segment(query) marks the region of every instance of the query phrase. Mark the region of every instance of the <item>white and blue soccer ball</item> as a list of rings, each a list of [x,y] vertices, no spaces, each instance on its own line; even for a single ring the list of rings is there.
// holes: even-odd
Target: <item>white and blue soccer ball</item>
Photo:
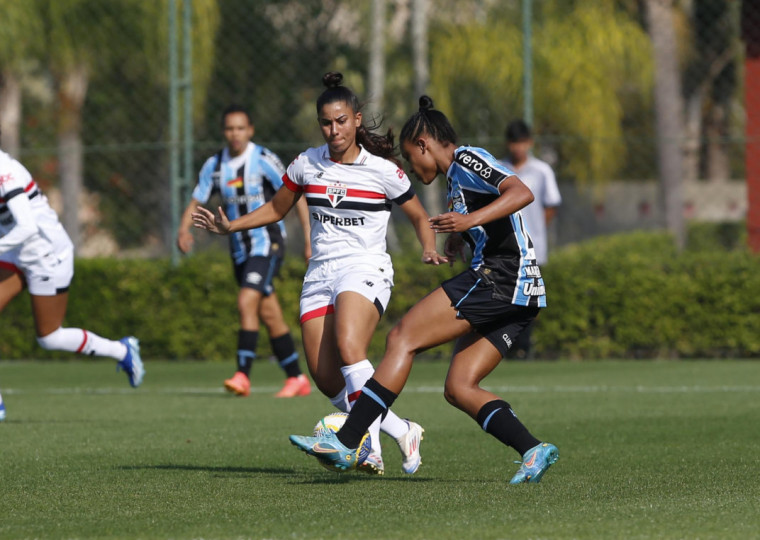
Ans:
[[[314,428],[313,435],[316,437],[324,436],[330,432],[337,433],[344,424],[348,416],[346,412],[334,412],[320,419]],[[368,431],[363,437],[356,452],[356,456],[354,468],[364,462],[371,452],[371,439]],[[337,468],[332,465],[321,460],[317,459],[322,466],[329,470],[337,472],[345,472]]]

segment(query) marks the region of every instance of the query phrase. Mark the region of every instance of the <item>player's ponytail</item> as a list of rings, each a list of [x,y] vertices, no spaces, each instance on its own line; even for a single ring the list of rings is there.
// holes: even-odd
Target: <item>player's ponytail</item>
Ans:
[[[425,132],[439,142],[448,142],[456,145],[458,137],[454,129],[446,116],[441,112],[435,109],[433,101],[429,96],[424,95],[419,98],[419,108],[417,112],[412,115],[402,128],[400,135],[400,142],[409,141],[413,141]]]

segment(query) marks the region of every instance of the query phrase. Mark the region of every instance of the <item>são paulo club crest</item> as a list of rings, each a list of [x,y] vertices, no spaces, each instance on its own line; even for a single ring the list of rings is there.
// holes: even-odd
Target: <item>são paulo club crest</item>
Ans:
[[[327,186],[326,192],[328,199],[333,207],[337,207],[337,206],[345,197],[347,193],[347,187],[338,186],[332,185],[334,186]]]

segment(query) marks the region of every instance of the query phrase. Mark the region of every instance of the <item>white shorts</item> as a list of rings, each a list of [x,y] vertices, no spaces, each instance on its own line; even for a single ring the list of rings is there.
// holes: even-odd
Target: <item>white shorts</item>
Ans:
[[[343,292],[354,292],[359,293],[375,305],[381,316],[384,312],[390,299],[393,282],[393,271],[389,258],[368,260],[360,262],[340,260],[327,261],[310,268],[305,277],[300,302],[300,322],[334,313],[334,306],[337,296]]]
[[[22,258],[20,249],[16,248],[4,253],[0,254],[0,267],[17,273],[22,276],[31,295],[38,296],[53,296],[67,291],[73,279],[74,271],[73,258],[73,250],[67,250],[57,255],[49,251],[29,260],[26,252]]]

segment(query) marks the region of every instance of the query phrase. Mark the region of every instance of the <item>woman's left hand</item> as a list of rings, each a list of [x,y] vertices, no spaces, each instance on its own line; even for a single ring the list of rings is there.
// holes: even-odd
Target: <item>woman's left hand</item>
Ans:
[[[427,220],[431,223],[431,228],[437,233],[445,233],[464,232],[471,228],[469,221],[469,215],[466,215],[455,212],[450,212],[431,217]]]

